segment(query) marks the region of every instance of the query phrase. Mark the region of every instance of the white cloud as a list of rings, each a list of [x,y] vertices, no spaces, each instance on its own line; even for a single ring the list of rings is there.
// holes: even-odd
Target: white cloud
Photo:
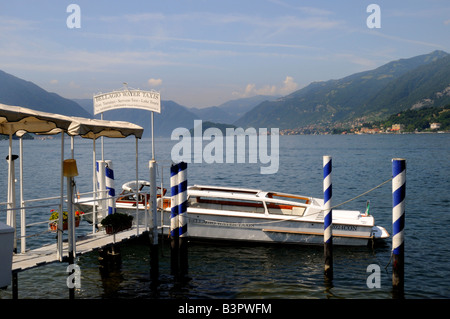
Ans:
[[[59,81],[56,79],[52,79],[50,82],[50,84],[58,84]]]
[[[294,78],[290,76],[286,76],[286,77],[282,84],[278,86],[276,85],[266,85],[258,89],[255,84],[251,83],[246,86],[243,92],[233,92],[233,96],[244,97],[250,97],[256,95],[286,95],[291,93],[298,88],[298,84],[294,80]]]
[[[285,95],[289,94],[296,90],[298,88],[298,84],[294,82],[294,78],[289,76],[287,76],[285,80],[283,82],[283,87],[280,88],[280,94]]]
[[[157,79],[151,78],[147,81],[149,86],[160,86],[162,83],[162,79]]]

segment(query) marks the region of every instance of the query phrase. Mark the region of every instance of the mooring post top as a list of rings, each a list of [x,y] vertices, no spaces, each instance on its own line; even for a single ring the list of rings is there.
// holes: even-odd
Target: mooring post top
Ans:
[[[392,161],[406,161],[406,159],[404,158],[393,158]]]

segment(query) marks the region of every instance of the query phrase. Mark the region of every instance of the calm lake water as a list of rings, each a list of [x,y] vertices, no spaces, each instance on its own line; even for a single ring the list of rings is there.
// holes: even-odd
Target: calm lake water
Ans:
[[[259,174],[262,163],[208,164],[188,164],[188,184],[204,184],[255,188],[322,197],[322,157],[329,154],[333,159],[333,204],[341,203],[370,189],[389,179],[392,174],[391,159],[400,157],[407,160],[406,195],[405,260],[405,299],[445,299],[450,297],[450,227],[450,197],[448,190],[450,183],[450,134],[412,134],[399,135],[280,136],[279,169],[276,174],[266,175]],[[77,262],[81,269],[81,288],[76,291],[76,299],[134,298],[189,299],[208,298],[234,299],[239,298],[322,299],[392,299],[391,239],[384,246],[352,248],[338,247],[334,248],[334,278],[331,285],[325,284],[323,273],[323,247],[256,245],[194,244],[189,247],[189,282],[183,285],[175,284],[170,274],[170,253],[168,243],[162,245],[160,260],[160,285],[155,289],[151,288],[149,269],[149,245],[144,242],[131,242],[121,245],[122,264],[120,268],[106,274],[99,272],[98,253],[94,252],[81,256]],[[60,179],[60,136],[52,140],[24,140],[24,198],[29,199],[59,195]],[[19,299],[68,299],[66,282],[66,264],[55,263],[19,273]],[[121,139],[105,139],[105,159],[113,160],[116,190],[124,183],[135,178],[135,138]],[[368,199],[371,204],[371,212],[377,223],[392,233],[392,188],[391,182],[340,208],[364,210]],[[76,138],[74,151],[79,173],[76,182],[78,191],[85,192],[92,190],[92,141]],[[156,159],[163,169],[158,175],[158,184],[163,177],[164,186],[169,188],[171,149],[178,142],[159,137],[156,141]],[[139,179],[149,179],[148,161],[151,157],[151,139],[145,138],[139,141]],[[0,164],[0,202],[6,201],[6,192],[8,141],[0,141],[0,155],[4,156]],[[367,266],[377,264],[381,269],[381,288],[368,289],[366,282],[368,277]],[[31,209],[27,213],[27,223],[45,220],[49,215],[50,208]],[[54,241],[54,234],[47,233],[27,239],[27,247],[31,248]],[[28,227],[28,234],[46,231],[47,225]],[[11,299],[12,289],[0,290],[0,299]],[[90,232],[92,227],[84,221],[76,233]],[[65,158],[70,158],[70,139],[65,139]],[[19,152],[18,141],[14,141],[14,154]],[[5,211],[0,213],[1,221],[6,222]],[[100,142],[97,141],[97,154],[100,159]],[[16,179],[20,174],[16,163]]]

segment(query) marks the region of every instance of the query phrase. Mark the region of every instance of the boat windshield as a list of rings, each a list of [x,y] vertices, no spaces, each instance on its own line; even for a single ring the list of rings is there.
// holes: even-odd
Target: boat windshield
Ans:
[[[267,194],[267,198],[277,199],[280,200],[286,200],[303,204],[310,204],[310,198],[306,197],[293,195],[288,194],[276,193],[270,192],[268,193]]]

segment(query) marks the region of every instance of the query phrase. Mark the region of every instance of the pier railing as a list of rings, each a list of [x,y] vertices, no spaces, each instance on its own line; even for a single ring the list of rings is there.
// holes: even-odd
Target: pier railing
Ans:
[[[19,212],[20,214],[13,217],[14,239],[14,253],[25,253],[27,250],[27,246],[37,246],[42,245],[42,241],[34,241],[31,245],[26,241],[31,238],[36,238],[47,234],[54,231],[50,229],[49,223],[58,222],[60,218],[49,220],[51,209],[57,209],[59,213],[64,211],[64,203],[67,203],[67,196],[54,196],[48,197],[24,200],[20,203],[20,207],[10,207],[14,203],[4,202],[0,202],[0,212],[8,214],[10,212],[14,213]],[[145,209],[136,209],[134,216],[134,223],[136,226],[136,232],[139,233],[139,227],[145,227],[148,231],[149,225],[147,196],[144,196],[145,200]],[[115,200],[124,195],[108,196],[99,196],[108,191],[100,191],[92,192],[79,193],[75,195],[79,198],[82,196],[93,195],[93,199],[81,200],[77,201],[78,204],[94,202],[98,203],[109,200],[112,198]],[[84,234],[98,232],[96,215],[99,211],[95,204],[92,212],[83,213],[83,216],[93,215],[92,229]],[[142,192],[128,193],[128,195],[134,195],[138,198],[140,194],[146,195],[148,193]],[[62,247],[57,248],[57,252],[62,258]],[[27,216],[29,218],[32,216],[33,221],[27,224]],[[57,237],[62,236],[62,231],[56,231]],[[28,232],[29,228],[34,228],[35,232]],[[143,220],[139,220],[142,213],[144,214]],[[17,243],[20,240],[20,250]],[[41,226],[46,224],[46,228]],[[6,205],[6,208],[1,207]],[[48,210],[42,211],[46,208]]]

